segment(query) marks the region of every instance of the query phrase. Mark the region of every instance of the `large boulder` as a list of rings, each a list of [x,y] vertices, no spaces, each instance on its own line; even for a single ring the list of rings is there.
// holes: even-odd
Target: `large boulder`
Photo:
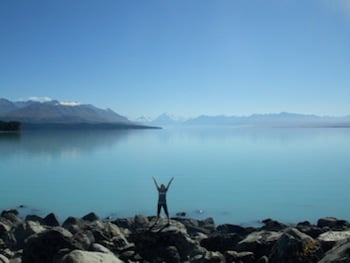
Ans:
[[[221,233],[226,234],[236,234],[242,237],[242,239],[248,235],[248,234],[252,232],[248,229],[238,225],[230,224],[224,224],[217,226],[216,230]]]
[[[81,231],[87,228],[87,222],[82,219],[74,217],[69,217],[63,222],[62,227],[66,229],[72,233],[74,233],[73,234]]]
[[[9,263],[10,262],[8,258],[1,254],[0,255],[0,263]]]
[[[24,245],[26,239],[32,235],[37,234],[38,234],[45,231],[47,229],[38,222],[32,221],[26,221],[22,223],[15,229],[14,234],[16,238],[17,242],[17,247],[18,249],[22,249]]]
[[[308,235],[312,237],[312,238],[316,238],[321,234],[327,230],[324,229],[317,226],[313,225],[309,222],[307,221],[303,221],[305,222],[299,222],[296,226],[296,227],[299,231]]]
[[[265,225],[260,229],[264,230],[273,231],[281,231],[287,228],[287,225],[284,224],[272,219],[269,218],[267,219],[262,220],[262,223]]]
[[[84,230],[86,231],[82,231],[76,232],[73,236],[73,242],[77,247],[81,247],[82,248],[85,250],[89,250],[91,246],[95,241],[95,239],[93,233],[89,230]]]
[[[180,222],[185,226],[188,233],[192,236],[196,236],[201,233],[202,234],[208,235],[216,231],[214,222],[212,218],[208,218],[203,220],[199,220],[187,218],[175,218],[176,221]]]
[[[30,221],[39,222],[40,224],[44,224],[44,219],[40,216],[33,214],[28,214],[25,218],[24,222],[25,221]]]
[[[96,243],[93,243],[91,246],[91,251],[105,253],[109,254],[113,254],[109,249],[105,247],[100,244]]]
[[[95,252],[78,250],[74,250],[69,253],[65,255],[62,259],[57,261],[57,263],[102,263],[100,262],[107,263],[122,263],[124,262],[112,254],[107,253]]]
[[[148,228],[151,223],[151,221],[154,222],[157,220],[156,217],[148,217],[138,214],[140,215],[135,215],[134,217],[126,218],[119,218],[111,222],[114,224],[122,228],[126,229],[130,231],[135,231],[139,228]]]
[[[211,217],[209,217],[203,220],[199,220],[199,226],[204,229],[210,233],[214,232],[216,230],[215,225],[214,219]]]
[[[69,249],[67,250],[80,249],[73,243],[73,236],[70,232],[65,229],[60,227],[56,227],[34,235],[30,236],[25,244],[23,252],[22,261],[24,263],[47,263],[51,262],[61,249]]]
[[[149,220],[146,216],[142,215],[136,215],[134,218],[134,223],[133,228],[135,229],[147,227],[149,226]]]
[[[281,263],[279,262],[288,263],[302,263],[317,262],[319,256],[321,251],[319,242],[315,240],[309,236],[301,232],[294,228],[290,228],[284,232],[282,236],[277,241],[272,249],[269,259],[269,263]]]
[[[345,220],[341,220],[333,217],[323,217],[325,218],[320,218],[317,223],[317,226],[322,228],[323,227],[327,227],[331,229],[332,230],[343,230],[349,227],[350,227],[350,223]]]
[[[43,222],[45,225],[53,227],[60,226],[60,225],[57,215],[53,214],[55,213],[51,213],[47,215],[43,220]]]
[[[14,225],[17,225],[21,223],[23,221],[18,217],[19,213],[16,209],[10,209],[2,211],[1,216],[2,217],[6,219]]]
[[[16,240],[12,232],[13,227],[14,227],[12,223],[6,219],[4,218],[0,218],[0,240],[2,240],[1,245],[4,248],[12,248],[16,246]]]
[[[238,235],[233,233],[231,234],[226,234],[217,233],[210,235],[208,238],[204,239],[200,242],[201,246],[206,248],[207,250],[224,252],[228,250],[233,250],[235,249],[238,242],[242,240],[242,238]]]
[[[263,230],[261,231],[253,232],[251,233],[244,239],[238,243],[236,249],[238,252],[249,251],[254,252],[256,257],[258,258],[264,256],[268,256],[273,246],[281,236],[282,234],[283,233],[272,231],[267,231]]]
[[[332,248],[336,243],[350,239],[350,231],[328,231],[324,233],[323,233],[317,238],[320,242],[324,251],[326,251]]]
[[[99,218],[97,214],[93,212],[91,212],[81,218],[83,219],[83,220],[91,222],[98,220],[99,220]]]
[[[119,218],[111,222],[114,224],[122,228],[130,230],[133,228],[134,222],[134,218],[130,217],[128,218]]]
[[[350,263],[350,240],[348,240],[346,241],[340,242],[331,249],[325,255],[318,263]]]
[[[96,221],[95,221],[89,225],[89,229],[90,229],[93,235],[94,239],[96,243],[99,243],[104,246],[110,250],[114,253],[119,253],[134,246],[133,244],[129,243],[129,242],[126,238],[122,230],[116,225],[110,222]]]
[[[194,252],[199,254],[206,250],[203,248],[201,252],[199,252],[200,248],[196,242],[192,240],[186,230],[185,226],[181,223],[174,220],[171,225],[168,225],[165,220],[160,220],[159,224],[151,226],[148,228],[139,229],[133,232],[130,236],[131,241],[134,243],[138,252],[146,261],[159,262],[165,261],[168,262],[177,262],[177,258],[180,256],[181,262],[186,261]]]

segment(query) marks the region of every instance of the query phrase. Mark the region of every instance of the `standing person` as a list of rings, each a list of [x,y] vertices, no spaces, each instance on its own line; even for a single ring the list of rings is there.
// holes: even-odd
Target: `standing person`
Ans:
[[[170,219],[167,206],[166,197],[167,190],[168,190],[174,178],[171,178],[166,188],[164,184],[161,184],[160,188],[155,178],[153,177],[152,177],[155,184],[159,193],[158,203],[157,212],[157,222],[158,222],[160,215],[161,208],[163,207],[165,213],[168,219],[168,224],[170,224]]]

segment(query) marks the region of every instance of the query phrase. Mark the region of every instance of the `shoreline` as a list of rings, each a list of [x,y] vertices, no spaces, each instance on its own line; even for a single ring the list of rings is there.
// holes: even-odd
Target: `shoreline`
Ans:
[[[98,215],[92,212],[80,218],[70,216],[61,223],[53,212],[43,217],[36,215],[28,215],[22,219],[17,209],[10,209],[2,211],[0,218],[0,262],[25,263],[41,263],[120,262],[246,262],[322,262],[350,262],[337,260],[345,257],[350,260],[350,236],[350,225],[348,221],[331,217],[319,218],[316,224],[312,224],[308,221],[300,222],[294,225],[287,225],[272,219],[266,219],[262,221],[262,225],[258,227],[229,224],[216,224],[213,218],[209,217],[202,220],[190,218],[184,216],[172,217],[170,226],[165,218],[161,218],[158,223],[155,216],[136,215],[131,217],[112,219],[100,219]]]
[[[188,210],[169,212],[171,218],[190,218],[196,220],[203,220],[207,218],[213,218],[216,225],[227,224],[232,224],[244,227],[260,227],[264,225],[263,221],[267,218],[271,218],[284,224],[289,226],[296,225],[300,222],[308,221],[311,224],[317,224],[318,219],[331,216],[331,217],[340,218],[350,221],[346,215],[333,214],[329,215],[328,214],[311,217],[304,217],[302,218],[296,217],[292,219],[285,217],[272,216],[266,215],[262,217],[244,217],[244,220],[236,214],[225,212],[227,213],[216,213],[209,210],[195,209],[190,209]],[[141,214],[147,217],[152,217],[156,215],[156,209],[137,211],[116,210],[108,211],[96,211],[93,209],[83,209],[85,210],[78,213],[68,212],[61,213],[57,211],[54,212],[57,217],[59,222],[63,223],[66,218],[73,217],[81,218],[90,211],[94,211],[102,220],[111,221],[121,218],[126,218],[133,217],[138,214]],[[12,205],[0,207],[0,212],[7,209],[10,207],[18,210],[20,217],[24,218],[28,215],[35,215],[43,217],[52,212],[52,210],[47,208],[34,206],[30,204],[22,204],[20,205]],[[164,213],[161,215],[165,216]]]

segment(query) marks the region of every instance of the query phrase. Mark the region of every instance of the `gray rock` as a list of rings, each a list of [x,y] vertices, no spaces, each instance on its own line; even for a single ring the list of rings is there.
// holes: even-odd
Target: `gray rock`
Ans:
[[[8,248],[4,249],[0,249],[1,253],[1,255],[2,255],[9,259],[15,257],[15,253],[11,250]]]
[[[176,221],[181,222],[187,229],[188,225],[190,227],[199,227],[200,225],[198,220],[189,218],[176,218]]]
[[[203,220],[199,220],[199,225],[200,227],[205,229],[209,231],[210,232],[214,232],[216,230],[215,227],[214,219],[212,217],[208,217],[210,218],[207,218]]]
[[[235,249],[238,242],[242,240],[242,239],[239,235],[235,234],[221,234],[217,233],[209,236],[208,238],[204,239],[200,242],[201,246],[206,248],[207,250],[211,251],[215,251],[224,252],[228,250],[233,250]]]
[[[105,247],[100,244],[96,243],[93,243],[91,246],[91,251],[104,253],[109,254],[113,254],[109,249]]]
[[[20,215],[19,214],[18,210],[14,209],[6,209],[8,210],[3,210],[1,213],[1,217],[5,217],[5,219],[8,214],[12,214],[16,216]]]
[[[177,212],[176,215],[177,216],[181,217],[185,217],[186,216],[186,212]]]
[[[175,246],[168,246],[170,247],[165,247],[162,252],[162,256],[161,254],[162,259],[166,262],[173,263],[180,263],[182,262],[178,250]]]
[[[128,229],[132,229],[132,227],[134,223],[134,218],[119,218],[121,219],[117,219],[112,222],[114,224],[122,228]]]
[[[113,253],[117,253],[133,246],[133,244],[129,243],[127,239],[126,239],[122,230],[116,225],[110,222],[94,221],[96,222],[91,223],[89,227],[90,228],[93,235],[96,243],[99,243],[111,250]]]
[[[200,254],[193,257],[190,260],[191,263],[225,263],[226,261],[225,257],[219,252],[216,252],[208,251],[204,254]]]
[[[1,239],[3,235],[9,232],[10,232],[10,231],[12,228],[12,224],[6,220],[0,219],[0,237]]]
[[[342,230],[347,228],[348,226],[349,228],[349,224],[348,222],[344,220],[340,220],[336,218],[332,217],[326,217],[324,218],[320,218],[317,223],[317,226],[322,228],[323,227],[328,227],[332,229],[333,230]]]
[[[304,233],[312,237],[312,238],[316,238],[321,234],[326,231],[322,228],[312,225],[307,221],[303,222],[301,222],[296,225],[296,228],[303,233]]]
[[[237,246],[236,250],[241,251],[250,251],[254,252],[256,257],[258,258],[264,256],[268,256],[273,246],[282,235],[282,233],[273,231],[269,231],[261,230],[263,231],[253,232],[250,234],[244,239],[237,244]]]
[[[37,215],[28,215],[25,217],[25,221],[30,221],[39,222],[40,224],[44,224],[44,219],[41,217]]]
[[[1,254],[0,255],[0,263],[9,263],[10,262],[8,258]]]
[[[12,259],[8,262],[11,263],[22,263],[22,260],[20,256],[14,258],[10,258]]]
[[[287,228],[287,225],[281,223],[275,220],[269,218],[264,220],[261,222],[265,224],[264,225],[261,229],[271,231],[279,231],[283,230]]]
[[[261,256],[257,262],[258,263],[269,263],[269,260],[267,256],[262,256],[262,258]]]
[[[65,229],[61,227],[56,227],[35,235],[32,235],[25,244],[22,259],[23,263],[45,263],[52,262],[57,253],[62,249],[66,249],[71,250],[78,248],[74,244],[72,238],[73,237],[71,233]]]
[[[16,209],[9,209],[7,210],[2,211],[1,216],[2,217],[6,219],[12,223],[13,225],[17,225],[21,223],[23,221],[18,217],[19,213]]]
[[[113,255],[99,252],[92,252],[88,251],[74,250],[68,254],[63,257],[58,263],[102,263],[100,262],[107,263],[123,263],[120,259]]]
[[[173,220],[171,225],[168,225],[162,221],[150,229],[139,229],[135,231],[130,235],[130,240],[136,245],[136,250],[145,261],[160,262],[165,261],[163,257],[168,247],[176,247],[182,262],[187,260],[189,256],[193,253],[197,253],[198,249],[198,243],[191,239],[189,235],[186,230],[185,226],[181,223]],[[152,261],[158,257],[158,261]],[[166,255],[169,256],[169,253]]]
[[[41,225],[40,224],[39,222],[31,221],[26,221],[22,223],[15,229],[14,234],[16,238],[17,242],[17,248],[19,249],[23,248],[24,244],[26,239],[35,234],[38,234],[46,230],[46,228]]]
[[[235,262],[248,263],[252,263],[256,262],[254,253],[252,252],[241,252],[231,251],[227,251],[224,253],[225,259],[226,257],[226,262]]]
[[[4,247],[13,248],[15,245],[16,247],[16,240],[12,232],[13,224],[4,218],[0,218],[0,240],[3,242],[1,242]]]
[[[90,212],[90,213],[82,217],[83,220],[91,222],[98,220],[100,220],[98,216],[98,215],[93,212]]]
[[[47,215],[43,220],[43,222],[45,225],[53,227],[60,226],[60,224],[58,218],[54,213],[51,213]]]
[[[324,233],[323,233],[317,238],[320,242],[324,251],[326,251],[332,248],[337,242],[344,241],[348,239],[350,239],[350,231],[328,231]]]
[[[247,236],[250,232],[245,228],[238,225],[228,224],[224,224],[217,226],[216,230],[220,232],[220,233],[224,233],[226,234],[231,233],[236,234],[242,237],[243,237]]]
[[[86,230],[84,231],[76,232],[73,236],[73,243],[78,247],[80,247],[84,249],[85,250],[89,250],[90,246],[95,242],[95,239],[93,234],[90,230]]]
[[[74,234],[75,233],[79,232],[83,230],[87,227],[87,223],[83,220],[75,217],[69,217],[63,222],[62,226],[69,231]]]
[[[325,256],[317,263],[350,263],[350,240],[346,240],[348,241],[341,242],[336,245],[330,250],[325,254]]]
[[[145,227],[149,227],[149,221],[147,217],[143,215],[136,215],[134,218],[134,226],[132,226],[136,229],[142,227],[140,228]]]
[[[201,233],[207,235],[211,234],[215,230],[213,225],[209,223],[210,224],[206,226],[203,222],[200,221],[195,219],[181,218],[176,218],[176,221],[180,222],[185,226],[187,231],[191,236],[195,236],[199,234],[197,233]]]
[[[319,242],[315,240],[309,236],[301,232],[294,228],[288,228],[278,240],[272,249],[269,259],[269,262],[274,263],[278,263],[282,262],[287,263],[302,263],[317,262],[319,256],[321,251]]]

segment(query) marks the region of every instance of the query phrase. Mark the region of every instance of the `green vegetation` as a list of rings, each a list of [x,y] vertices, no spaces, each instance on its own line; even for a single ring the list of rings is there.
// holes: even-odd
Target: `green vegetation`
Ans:
[[[6,122],[0,121],[0,131],[18,131],[20,130],[20,126],[21,126],[20,122],[13,121],[11,122]]]

